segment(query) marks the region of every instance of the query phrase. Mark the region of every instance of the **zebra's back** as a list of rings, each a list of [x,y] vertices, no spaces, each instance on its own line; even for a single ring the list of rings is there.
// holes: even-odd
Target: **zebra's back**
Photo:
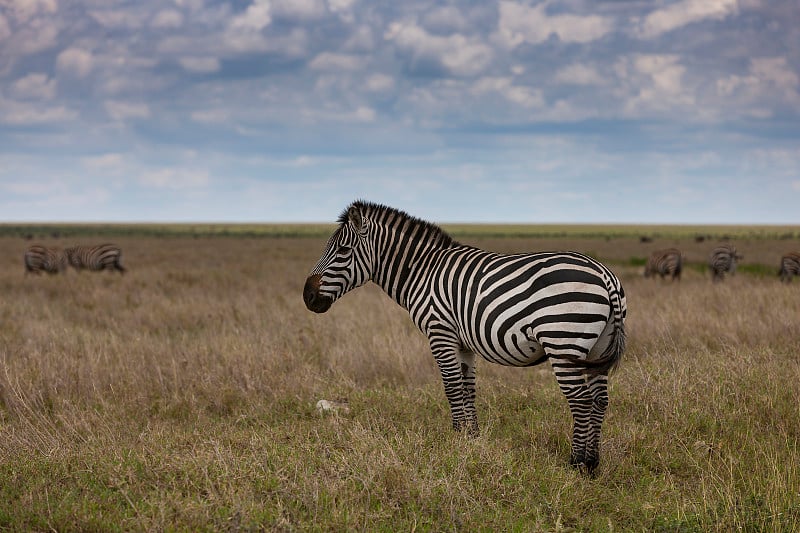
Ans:
[[[790,282],[794,276],[800,275],[800,252],[790,252],[781,257],[781,265],[779,273],[782,282]]]
[[[723,279],[725,273],[735,273],[737,260],[743,257],[737,253],[735,246],[724,244],[713,249],[709,258],[709,265],[712,276],[712,280],[719,281]]]
[[[669,276],[673,279],[680,279],[682,270],[683,256],[679,249],[671,248],[669,249],[656,251],[651,254],[646,264],[644,275],[647,277],[658,275],[662,278]]]
[[[453,329],[458,331],[463,344],[489,361],[510,366],[531,366],[553,356],[584,361],[602,359],[620,335],[624,343],[623,321],[626,313],[625,296],[618,279],[604,266],[591,258],[575,252],[551,252],[509,255],[482,252],[467,247],[444,253],[437,272],[427,282],[430,286],[419,293],[434,295],[433,309],[440,308]],[[429,309],[429,303],[421,300],[417,305],[420,309]],[[416,320],[424,330],[425,318],[417,316]]]
[[[66,263],[64,255],[60,250],[48,248],[41,245],[32,245],[25,251],[23,259],[26,273],[33,273],[37,274],[43,272],[54,274],[61,272],[65,269]]]
[[[65,254],[70,265],[78,271],[85,269],[92,271],[109,270],[114,270],[124,273],[126,269],[121,265],[121,250],[117,245],[106,243],[95,246],[75,246],[65,249]]]

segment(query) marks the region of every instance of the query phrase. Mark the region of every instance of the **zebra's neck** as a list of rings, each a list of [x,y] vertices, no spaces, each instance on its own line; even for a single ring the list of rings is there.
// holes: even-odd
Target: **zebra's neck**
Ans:
[[[381,206],[376,212],[371,214],[370,219],[373,223],[372,240],[374,263],[372,281],[381,286],[386,293],[402,306],[407,308],[407,300],[411,283],[420,278],[421,271],[426,269],[433,252],[451,247],[457,244],[446,232],[436,225],[417,219],[399,211]]]

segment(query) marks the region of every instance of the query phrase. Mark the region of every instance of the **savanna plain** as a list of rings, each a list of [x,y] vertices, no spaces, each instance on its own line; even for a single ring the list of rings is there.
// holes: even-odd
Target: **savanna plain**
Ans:
[[[526,369],[505,368],[480,360],[477,371],[480,435],[474,438],[452,432],[440,376],[425,341],[403,310],[372,284],[348,294],[323,316],[305,310],[301,294],[306,275],[317,259],[333,226],[19,228],[7,226],[0,230],[0,531],[128,531],[800,531],[800,279],[785,285],[776,278],[781,254],[800,249],[800,228],[571,227],[445,227],[460,241],[500,252],[570,249],[589,253],[608,264],[623,281],[628,300],[628,348],[610,386],[610,404],[603,428],[601,465],[592,479],[568,467],[571,418],[548,364]],[[22,255],[31,242],[57,247],[105,242],[121,245],[126,274],[75,272],[50,276],[23,275]],[[680,283],[642,277],[644,261],[651,251],[672,246],[682,249],[689,262]],[[735,276],[713,285],[703,266],[712,247],[726,237],[745,255]],[[338,403],[339,411],[317,411],[321,398]]]

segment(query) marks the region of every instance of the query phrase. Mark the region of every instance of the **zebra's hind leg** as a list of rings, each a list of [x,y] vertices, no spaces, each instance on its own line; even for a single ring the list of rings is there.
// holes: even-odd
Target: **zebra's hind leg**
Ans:
[[[600,455],[599,450],[601,427],[608,403],[606,375],[588,375],[585,368],[571,361],[560,359],[553,359],[552,364],[558,384],[568,403],[573,420],[573,430],[571,448],[570,464],[591,475],[599,464]]]
[[[607,374],[598,374],[588,378],[587,383],[587,387],[592,400],[592,405],[589,417],[589,433],[587,437],[585,451],[585,463],[588,471],[591,475],[599,463],[600,455],[600,445],[601,429],[608,403],[608,378]]]

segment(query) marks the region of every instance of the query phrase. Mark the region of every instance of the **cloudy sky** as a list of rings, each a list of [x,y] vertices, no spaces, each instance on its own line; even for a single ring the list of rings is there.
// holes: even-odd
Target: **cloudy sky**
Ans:
[[[360,198],[388,204],[436,222],[800,223],[800,11],[795,0],[486,0],[482,1],[390,0],[0,0],[0,221],[333,221],[350,201]]]

